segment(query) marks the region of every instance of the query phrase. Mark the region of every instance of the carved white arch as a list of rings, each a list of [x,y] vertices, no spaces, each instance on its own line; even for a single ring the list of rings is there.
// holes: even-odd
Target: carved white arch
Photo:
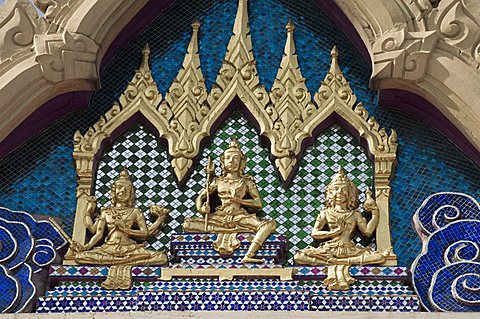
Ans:
[[[446,118],[450,120],[471,144],[480,152],[480,106],[478,102],[480,98],[479,84],[480,80],[480,2],[472,0],[387,0],[354,1],[344,0],[334,0],[337,5],[345,14],[360,35],[370,53],[373,69],[371,83],[372,89],[402,89],[423,97],[439,110]]]
[[[474,0],[441,0],[435,9],[431,4],[438,1],[422,0],[373,0],[365,1],[333,0],[354,26],[370,54],[373,66],[372,85],[374,89],[400,88],[420,95],[431,103],[458,128],[468,141],[480,151],[480,112],[478,84],[480,80],[480,3]],[[124,26],[147,4],[148,0],[57,0],[53,1],[35,0],[39,8],[46,14],[40,18],[28,0],[7,0],[0,8],[0,99],[1,103],[0,114],[0,142],[4,140],[10,133],[44,103],[61,94],[71,91],[94,90],[99,87],[98,68],[107,49]]]

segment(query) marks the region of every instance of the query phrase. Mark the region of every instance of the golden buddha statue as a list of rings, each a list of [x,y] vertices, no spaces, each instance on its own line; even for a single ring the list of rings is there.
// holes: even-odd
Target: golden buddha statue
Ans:
[[[102,208],[94,223],[92,217],[96,210],[97,206],[95,197],[90,197],[84,218],[85,227],[93,234],[88,243],[84,245],[72,241],[72,248],[75,262],[80,264],[111,265],[106,281],[101,284],[104,289],[128,289],[132,286],[131,269],[132,265],[162,265],[168,263],[167,253],[147,250],[143,244],[136,241],[143,241],[152,236],[163,226],[168,216],[168,210],[162,206],[150,206],[150,212],[157,217],[156,221],[148,228],[142,211],[135,207],[135,189],[127,170],[123,169],[118,178],[112,185],[111,190],[112,207]]]
[[[352,181],[348,179],[344,170],[341,166],[338,173],[327,186],[326,192],[325,206],[318,215],[311,235],[314,239],[322,241],[318,247],[310,247],[296,252],[294,260],[297,265],[309,265],[313,266],[328,265],[328,275],[324,283],[331,290],[348,290],[355,281],[350,275],[349,269],[352,264],[376,264],[383,263],[390,254],[391,249],[381,253],[369,247],[363,247],[355,244],[352,239],[357,230],[364,236],[371,237],[377,228],[379,220],[379,211],[376,201],[372,198],[370,189],[366,193],[366,199],[363,205],[364,210],[371,213],[371,218],[368,222],[358,209],[359,203],[359,190]],[[329,230],[324,230],[326,225]]]
[[[255,258],[255,254],[261,247],[264,242],[276,229],[276,224],[274,220],[261,220],[254,214],[262,208],[262,202],[254,178],[244,174],[247,159],[236,140],[233,140],[220,159],[222,171],[221,176],[214,176],[214,167],[210,159],[206,167],[207,177],[206,187],[200,194],[196,200],[196,209],[204,218],[186,218],[184,222],[183,227],[186,232],[200,232],[217,233],[217,238],[214,243],[214,249],[221,254],[232,254],[240,245],[236,234],[244,232],[254,232],[255,236],[242,262],[247,263],[263,263],[262,259]],[[214,207],[214,213],[211,212]]]

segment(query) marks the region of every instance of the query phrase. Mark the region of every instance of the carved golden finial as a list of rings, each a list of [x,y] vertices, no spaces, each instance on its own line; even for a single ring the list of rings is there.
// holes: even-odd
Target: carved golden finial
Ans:
[[[315,96],[315,101],[320,109],[325,105],[328,100],[336,95],[342,100],[350,107],[354,106],[356,101],[356,97],[353,92],[340,67],[338,62],[339,52],[336,46],[334,46],[331,51],[331,65],[329,71],[326,76],[318,92]]]
[[[331,62],[330,73],[332,73],[334,75],[341,74],[342,72],[339,66],[338,60],[339,54],[339,52],[336,46],[335,44],[331,51]]]
[[[140,67],[139,71],[145,71],[145,72],[150,70],[149,64],[150,48],[148,44],[149,43],[147,43],[142,51],[143,56],[142,63]]]
[[[286,29],[288,33],[290,33],[294,31],[295,30],[295,26],[293,22],[290,20],[289,20],[286,26]]]
[[[235,35],[245,34],[243,35],[245,35],[249,33],[249,24],[248,9],[247,0],[239,0],[239,2],[235,21],[233,31]]]
[[[201,25],[200,21],[197,19],[195,19],[192,24],[191,26],[192,26],[194,32],[197,32],[199,29]]]

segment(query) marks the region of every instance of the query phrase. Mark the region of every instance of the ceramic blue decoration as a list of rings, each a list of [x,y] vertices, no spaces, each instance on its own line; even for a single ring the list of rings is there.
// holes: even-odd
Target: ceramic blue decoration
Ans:
[[[480,311],[480,226],[479,203],[468,195],[456,193],[439,193],[428,197],[414,215],[414,223],[423,241],[423,250],[412,266],[413,282],[414,288],[421,299],[423,307],[430,311],[445,311],[476,312]]]
[[[65,245],[66,241],[48,221],[38,221],[28,214],[24,212],[20,212],[12,211],[6,208],[0,207],[0,285],[1,289],[0,308],[0,313],[22,311],[30,302],[35,294],[36,288],[32,280],[32,275],[40,271],[54,261],[57,255],[56,251]]]

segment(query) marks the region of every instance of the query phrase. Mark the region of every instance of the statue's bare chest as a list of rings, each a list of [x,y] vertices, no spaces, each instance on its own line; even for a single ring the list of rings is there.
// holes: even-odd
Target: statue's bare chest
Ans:
[[[247,191],[247,186],[244,180],[223,178],[218,180],[218,193],[220,198],[230,198],[234,197],[238,198],[242,198],[246,195]]]

